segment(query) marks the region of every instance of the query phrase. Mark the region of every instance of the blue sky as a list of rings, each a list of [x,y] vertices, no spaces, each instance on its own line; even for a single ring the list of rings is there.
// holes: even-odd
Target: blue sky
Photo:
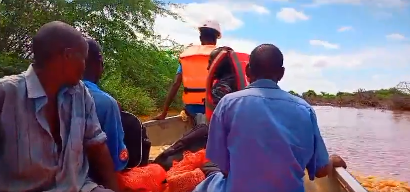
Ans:
[[[198,43],[198,35],[195,27],[202,21],[208,19],[217,20],[221,25],[223,32],[219,45],[227,45],[238,51],[249,52],[257,45],[263,43],[272,43],[276,45],[284,52],[286,72],[284,79],[280,84],[284,89],[300,92],[312,89],[319,91],[335,92],[340,91],[353,91],[359,88],[371,89],[386,88],[394,86],[400,81],[410,81],[410,0],[303,0],[257,0],[253,1],[241,0],[199,0],[195,1],[180,0],[172,2],[185,4],[184,9],[173,9],[184,18],[185,22],[177,21],[170,18],[157,18],[155,29],[159,34],[173,39],[183,44]]]

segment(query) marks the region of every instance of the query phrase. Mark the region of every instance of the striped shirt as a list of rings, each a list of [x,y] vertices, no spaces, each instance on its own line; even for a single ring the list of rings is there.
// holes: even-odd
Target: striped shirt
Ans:
[[[30,66],[27,71],[17,75],[0,78],[0,121],[1,125],[0,130],[4,135],[3,140],[0,140],[0,146],[3,146],[3,153],[0,153],[0,191],[76,191],[89,192],[97,186],[88,179],[87,175],[89,167],[84,148],[93,145],[104,143],[107,135],[101,130],[96,114],[95,105],[92,98],[82,82],[71,88],[62,89],[58,96],[58,110],[60,122],[60,133],[62,140],[62,149],[60,153],[58,151],[45,116],[44,106],[47,102],[46,94],[33,68]]]

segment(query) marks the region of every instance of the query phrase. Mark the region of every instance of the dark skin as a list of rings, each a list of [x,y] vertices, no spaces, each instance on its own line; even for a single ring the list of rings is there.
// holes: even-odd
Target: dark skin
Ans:
[[[172,84],[165,101],[162,113],[152,119],[155,120],[161,120],[165,119],[166,116],[170,106],[178,92],[179,89],[182,83],[182,74],[180,73],[175,76],[173,84]],[[212,40],[204,37],[201,35],[200,36],[201,45],[215,45],[217,44],[217,40],[216,39]]]
[[[104,71],[103,61],[104,62],[102,56],[101,59],[98,59],[94,57],[88,57],[86,61],[86,67],[84,75],[84,79],[94,83],[97,84],[101,78]],[[98,44],[98,43],[92,40],[87,40],[92,42],[96,48],[93,50],[98,52],[98,54],[102,55],[101,50],[101,49]]]
[[[84,74],[84,79],[97,84],[101,78],[104,71],[103,62],[103,58],[99,59],[96,58],[95,54],[103,55],[100,47],[98,43],[93,40],[86,40],[91,41],[92,45],[89,45],[95,47],[91,49],[95,52],[91,53],[89,50],[89,56],[86,60],[86,66]],[[92,175],[92,177],[96,182],[105,186],[104,183],[110,183],[118,180],[112,178],[117,178],[117,176],[114,172],[108,171],[110,172],[101,171],[101,166],[106,166],[102,164],[92,164],[105,153],[104,150],[107,150],[109,154],[109,148],[102,149],[98,147],[87,149],[87,153],[96,160],[90,163],[90,169],[92,173],[97,173],[96,175]],[[114,170],[114,164],[112,164],[112,169],[110,166],[108,170]],[[115,191],[119,191],[118,187],[116,190],[112,189]],[[119,186],[115,183],[111,184]],[[112,161],[111,156],[109,159]]]
[[[65,23],[59,22],[52,22],[45,25],[41,28],[33,39],[33,46],[34,52],[42,55],[48,59],[40,59],[38,57],[33,66],[41,84],[47,96],[48,101],[44,108],[46,118],[50,128],[53,137],[58,147],[59,154],[62,150],[62,146],[60,132],[60,124],[57,98],[59,90],[64,87],[71,87],[77,85],[82,78],[85,68],[85,60],[88,54],[88,45],[83,38],[81,33]],[[86,147],[85,151],[91,164],[104,169],[98,169],[100,175],[102,179],[102,183],[105,187],[115,191],[119,191],[117,180],[111,178],[115,178],[114,166],[107,146],[104,142],[103,144]],[[52,48],[58,51],[43,50],[49,47],[54,47]]]
[[[283,66],[283,56],[279,49],[275,46],[270,44],[263,44],[254,49],[251,54],[250,59],[250,67],[247,67],[246,71],[246,75],[251,79],[251,83],[258,80],[265,79],[269,79],[275,82],[279,82],[283,78],[285,70]],[[332,173],[332,169],[335,167],[340,167],[347,168],[346,162],[338,155],[331,155],[329,158],[329,164],[317,170],[315,176],[318,178],[324,177]]]

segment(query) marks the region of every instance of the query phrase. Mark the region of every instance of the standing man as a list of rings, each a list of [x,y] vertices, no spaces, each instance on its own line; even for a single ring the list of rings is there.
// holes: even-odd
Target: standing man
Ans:
[[[193,191],[198,192],[247,192],[251,191],[264,192],[304,192],[304,170],[307,168],[310,180],[326,176],[333,167],[347,167],[345,163],[338,155],[329,156],[319,130],[315,113],[312,107],[302,99],[280,89],[277,83],[282,79],[285,70],[283,66],[283,56],[281,52],[276,46],[269,44],[264,44],[255,48],[251,53],[249,66],[247,75],[252,81],[250,85],[244,89],[224,96],[217,105],[210,122],[209,133],[206,151],[207,158],[212,162],[203,167],[203,171],[209,176]],[[216,171],[213,162],[220,168],[220,172]]]
[[[207,70],[210,53],[216,48],[217,40],[221,38],[221,32],[219,22],[208,20],[199,27],[201,45],[194,45],[187,48],[180,56],[180,62],[174,82],[171,87],[166,98],[162,113],[153,119],[156,120],[161,120],[165,118],[167,114],[170,105],[174,99],[182,82],[184,88],[182,98],[187,114],[193,117],[198,113],[203,114],[205,113],[205,94],[206,90],[205,87],[208,74],[208,70]]]
[[[0,191],[40,191],[107,192],[118,191],[118,185],[115,179],[114,166],[106,143],[106,135],[101,129],[98,121],[94,102],[90,94],[81,81],[85,66],[88,50],[88,46],[81,33],[71,26],[62,22],[55,21],[43,25],[38,31],[33,40],[34,63],[22,74],[0,78],[0,127],[5,136],[2,142],[4,146],[4,153],[0,155]],[[97,170],[102,179],[103,187],[96,184],[87,178],[89,166],[88,160],[92,164],[102,169]]]
[[[103,63],[103,59],[101,46],[93,39],[85,39],[89,46],[88,53],[88,57],[86,61],[86,67],[83,82],[90,92],[90,93],[94,100],[97,114],[102,130],[107,134],[107,144],[117,172],[122,170],[126,167],[128,160],[128,152],[124,142],[124,134],[119,107],[116,100],[107,93],[101,90],[98,85],[97,85],[102,76],[104,68]]]

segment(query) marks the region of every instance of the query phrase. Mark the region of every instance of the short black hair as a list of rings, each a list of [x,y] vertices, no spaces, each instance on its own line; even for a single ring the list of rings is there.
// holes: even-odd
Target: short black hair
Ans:
[[[283,55],[279,48],[272,44],[262,44],[258,46],[251,52],[249,64],[251,71],[254,75],[258,76],[260,75],[265,76],[265,75],[273,72],[279,68],[283,67],[283,59],[284,61]]]
[[[87,63],[88,65],[91,60],[91,62],[100,61],[102,60],[102,49],[100,44],[95,40],[91,38],[86,38],[86,42],[87,42],[89,48],[88,51]]]
[[[33,38],[32,41],[32,49],[34,56],[35,66],[42,67],[54,57],[59,54],[62,54],[66,48],[75,47],[79,42],[79,40],[83,38],[81,32],[80,32],[70,25],[60,21],[54,21],[46,24],[41,27]]]
[[[218,40],[219,35],[220,35],[218,31],[214,29],[206,27],[203,27],[199,29],[200,33],[201,40],[206,41],[216,42],[217,38]]]

